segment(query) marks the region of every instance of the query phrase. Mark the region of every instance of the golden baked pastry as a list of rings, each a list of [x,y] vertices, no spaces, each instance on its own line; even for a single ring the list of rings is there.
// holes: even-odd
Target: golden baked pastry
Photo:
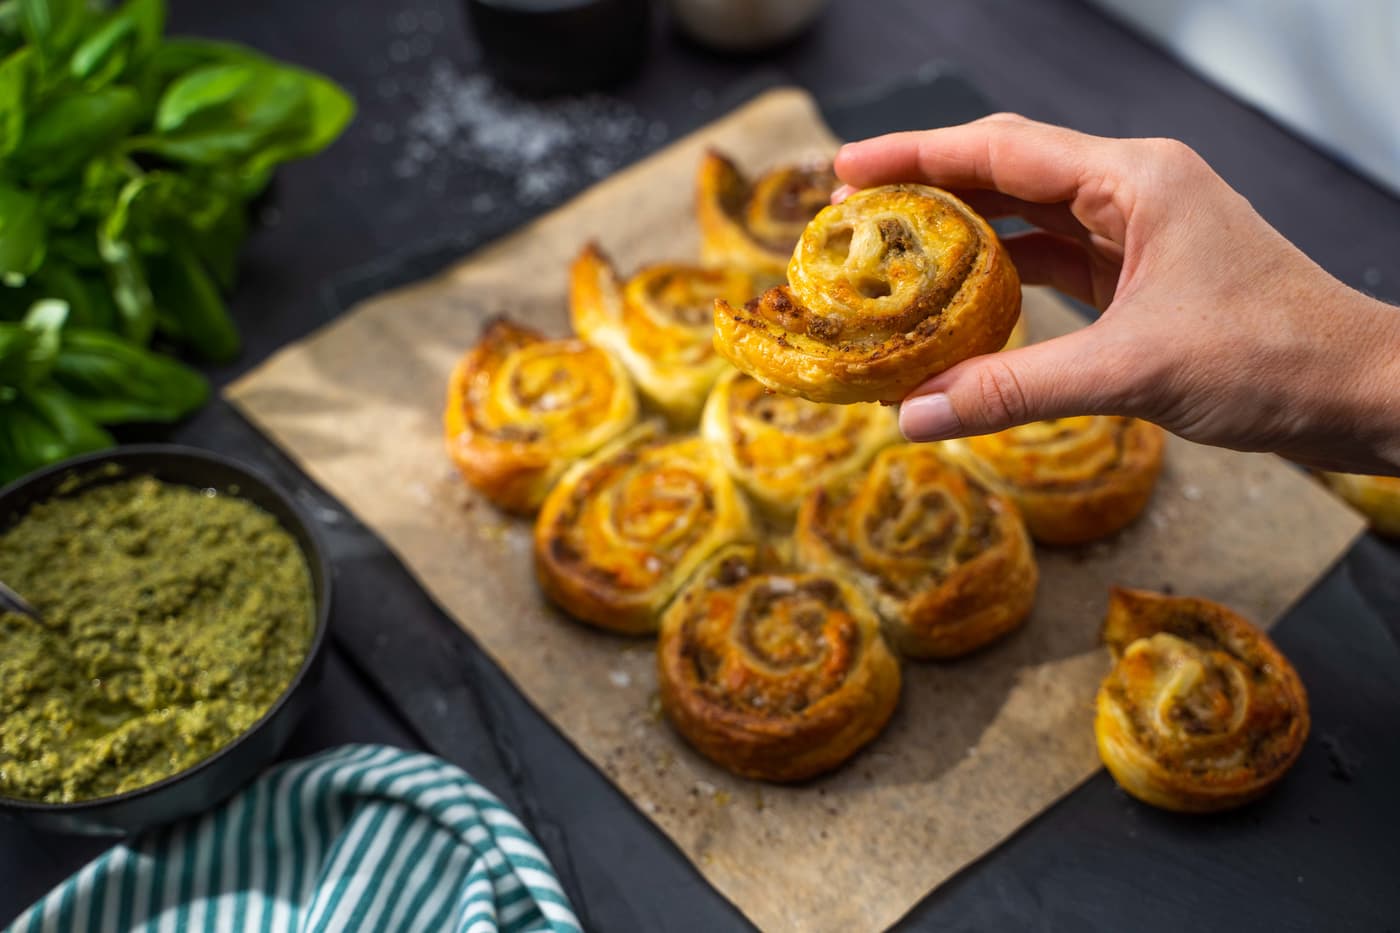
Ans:
[[[1210,812],[1238,806],[1260,796],[1281,779],[1299,755],[1310,727],[1307,696],[1295,670],[1264,633],[1229,609],[1212,601],[1115,588],[1112,592],[1103,635],[1116,663],[1098,691],[1095,731],[1100,756],[1115,780],[1131,795],[1154,806],[1185,812]]]
[[[498,319],[487,326],[479,343],[461,359],[450,376],[444,420],[447,450],[466,481],[503,509],[518,513],[533,513],[557,478],[579,457],[591,453],[636,424],[638,408],[634,390],[621,364],[609,353],[577,339],[549,340],[532,330]]]
[[[715,386],[704,408],[701,430],[731,474],[758,503],[767,516],[779,522],[789,522],[807,493],[817,486],[832,482],[865,466],[878,450],[901,439],[894,409],[871,404],[840,406],[817,403],[793,396],[775,394],[750,377],[731,369]]]
[[[1026,346],[1029,342],[1028,326],[1024,312],[1017,320],[1007,340],[1001,350],[1013,350]]]
[[[695,436],[678,438],[665,436],[657,423],[647,422],[572,468],[553,489],[540,510],[533,538],[538,581],[551,600],[575,617],[604,629],[626,633],[644,633],[656,630],[661,611],[702,562],[720,546],[751,536],[750,515],[732,480],[704,441]]]
[[[573,328],[586,341],[606,348],[620,359],[646,398],[678,428],[695,425],[708,392],[720,374],[729,368],[713,347],[713,310],[715,299],[745,302],[755,291],[750,275],[734,269],[710,269],[666,262],[645,267],[623,282],[612,264],[595,244],[588,244],[573,263],[570,278],[570,300]]]
[[[1378,476],[1328,472],[1323,472],[1319,474],[1325,483],[1344,500],[1367,518],[1371,528],[1378,534],[1388,537],[1400,538],[1400,477]]]
[[[796,534],[797,563],[805,568],[856,581],[878,611],[889,639],[902,654],[918,658],[953,658],[985,645],[1019,626],[1031,611],[1039,577],[1028,534],[1013,503],[988,483],[955,463],[936,444],[902,444],[882,450],[867,470],[843,483],[813,491],[799,513]]]
[[[993,472],[1018,507],[1034,539],[1047,544],[1079,544],[1105,537],[1127,526],[1142,513],[1150,499],[1161,468],[1165,443],[1163,430],[1150,423],[1119,416],[1083,416],[1034,422],[993,434],[969,438],[954,447],[969,450]]]
[[[837,767],[880,733],[897,705],[901,683],[900,666],[883,641],[874,615],[855,588],[838,577],[818,573],[764,571],[752,546],[733,545],[718,551],[664,614],[658,647],[659,690],[662,708],[679,733],[702,754],[724,768],[741,776],[779,782],[801,781]]]
[[[776,390],[822,402],[899,401],[923,381],[965,359],[1003,348],[1020,314],[1021,294],[1017,273],[991,226],[957,198],[937,188],[904,184],[865,189],[821,211],[804,230],[787,269],[789,285],[772,288],[745,307],[720,299],[715,308],[715,347],[738,368]]]
[[[706,265],[745,269],[758,278],[764,287],[784,282],[788,261],[805,225],[828,204],[837,183],[829,164],[778,166],[750,182],[728,158],[712,149],[702,157],[696,180],[696,212],[701,234],[701,256]]]

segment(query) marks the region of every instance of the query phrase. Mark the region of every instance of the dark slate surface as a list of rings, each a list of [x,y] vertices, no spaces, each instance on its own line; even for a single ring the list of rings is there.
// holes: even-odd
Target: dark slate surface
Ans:
[[[1315,730],[1301,761],[1277,794],[1235,814],[1209,819],[1179,818],[1138,806],[1100,775],[917,907],[908,929],[969,930],[1391,929],[1400,915],[1400,842],[1400,652],[1400,551],[1367,538],[1279,625],[1278,638],[1311,689]],[[963,120],[996,106],[1110,135],[1174,135],[1193,144],[1274,223],[1337,276],[1392,300],[1400,298],[1400,203],[1074,0],[843,0],[804,39],[760,60],[714,58],[676,39],[659,22],[653,55],[637,79],[615,93],[647,129],[613,156],[632,159],[775,81],[795,81],[816,91],[837,131],[848,137]],[[293,755],[352,740],[431,748],[470,770],[521,814],[545,844],[588,926],[604,930],[712,930],[740,928],[744,923],[650,824],[540,718],[465,636],[430,603],[386,550],[225,405],[218,402],[168,436],[242,456],[299,492],[320,518],[337,568],[334,642],[322,696],[286,753]],[[436,61],[471,73],[477,55],[448,0],[253,0],[223,5],[183,0],[172,13],[175,30],[235,38],[330,73],[357,94],[362,116],[331,153],[284,171],[247,255],[234,307],[249,343],[240,363],[212,374],[223,382],[377,289],[426,274],[560,200],[515,205],[510,173],[461,164],[429,185],[391,170],[403,140],[388,138],[419,105]],[[0,923],[101,849],[98,843],[35,834],[11,823],[0,828]],[[491,211],[472,208],[481,194],[492,196]]]

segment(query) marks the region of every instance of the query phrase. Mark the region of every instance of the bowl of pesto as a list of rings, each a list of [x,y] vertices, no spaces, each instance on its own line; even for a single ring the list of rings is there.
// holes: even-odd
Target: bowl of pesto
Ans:
[[[274,758],[306,708],[317,683],[330,605],[330,570],[311,523],[287,496],[255,472],[221,455],[173,445],[136,445],[73,459],[39,471],[0,490],[0,580],[28,600],[39,618],[0,609],[0,813],[52,831],[122,834],[201,811],[238,789]]]

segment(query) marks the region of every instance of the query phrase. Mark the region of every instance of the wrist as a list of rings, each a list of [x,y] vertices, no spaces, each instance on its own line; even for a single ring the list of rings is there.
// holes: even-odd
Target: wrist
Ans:
[[[1400,475],[1400,308],[1348,289],[1348,319],[1354,340],[1341,342],[1353,348],[1348,358],[1339,362],[1348,427],[1353,431],[1359,454],[1371,464],[1359,471]]]

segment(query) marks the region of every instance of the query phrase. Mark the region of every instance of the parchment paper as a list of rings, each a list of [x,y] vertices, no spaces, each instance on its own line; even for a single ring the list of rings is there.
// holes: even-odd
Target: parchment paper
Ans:
[[[902,703],[888,730],[843,770],[806,786],[780,789],[731,777],[690,752],[657,714],[652,642],[603,635],[555,614],[539,597],[531,571],[529,523],[503,518],[463,486],[444,453],[440,422],[447,373],[489,315],[506,314],[552,333],[566,333],[566,266],[585,239],[596,236],[626,271],[645,261],[696,256],[697,238],[691,213],[692,175],[704,145],[718,145],[750,168],[832,152],[836,143],[807,96],[777,90],[592,189],[562,208],[470,257],[437,278],[366,302],[305,341],[284,350],[229,390],[231,401],[386,542],[431,594],[488,651],[532,702],[672,838],[710,881],[760,927],[771,930],[837,931],[881,930],[896,921],[922,897],[1090,776],[1099,767],[1092,736],[1092,698],[1107,661],[1095,642],[1110,583],[1165,589],[1223,600],[1260,623],[1270,624],[1344,552],[1362,525],[1306,478],[1273,457],[1212,450],[1172,438],[1161,482],[1147,516],[1113,542],[1076,550],[1039,552],[1043,578],[1034,615],[1021,632],[967,660],[907,667]],[[1033,338],[1077,326],[1078,317],[1045,292],[1026,290]]]

